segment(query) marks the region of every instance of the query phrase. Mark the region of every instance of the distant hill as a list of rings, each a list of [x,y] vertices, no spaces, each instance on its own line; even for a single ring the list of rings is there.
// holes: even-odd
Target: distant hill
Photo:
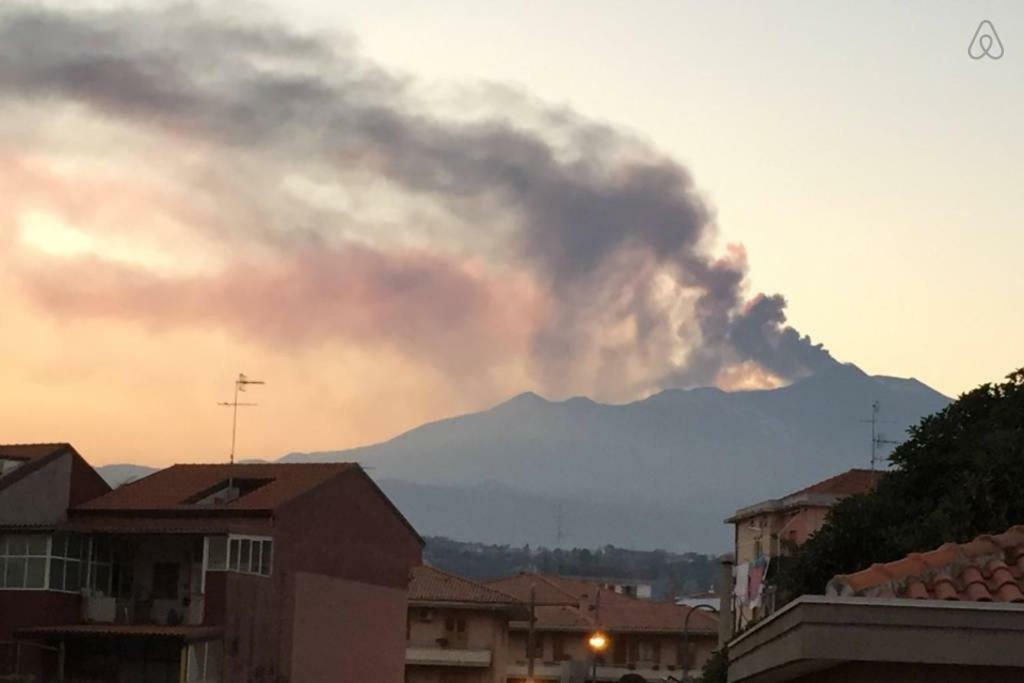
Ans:
[[[97,467],[97,471],[112,488],[116,488],[122,485],[149,475],[159,469],[153,467],[129,464],[115,464]]]
[[[850,468],[869,465],[870,428],[863,423],[876,399],[881,405],[885,437],[898,440],[919,418],[943,408],[950,400],[916,380],[867,375],[854,365],[837,365],[790,386],[773,390],[729,393],[716,389],[668,390],[634,403],[607,406],[582,397],[555,402],[528,392],[486,411],[425,424],[382,444],[339,451],[288,454],[282,462],[357,461],[365,465],[422,533],[475,541],[552,545],[556,541],[558,506],[562,507],[563,545],[617,544],[624,547],[717,552],[729,547],[731,534],[721,521],[736,508],[791,491]]]

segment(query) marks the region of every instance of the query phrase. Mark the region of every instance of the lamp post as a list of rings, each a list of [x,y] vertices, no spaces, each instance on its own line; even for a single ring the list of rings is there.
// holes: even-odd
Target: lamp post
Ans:
[[[699,604],[689,609],[684,619],[682,635],[682,650],[684,658],[688,658],[688,626],[690,618],[694,612],[701,610],[705,610],[712,613],[718,614],[719,610],[712,606],[707,604]],[[681,683],[685,683],[688,679],[689,665],[689,661],[683,661]]]
[[[597,630],[591,634],[588,640],[588,645],[592,653],[592,672],[591,676],[593,683],[597,683],[597,656],[606,649],[608,645],[608,638],[601,630]]]

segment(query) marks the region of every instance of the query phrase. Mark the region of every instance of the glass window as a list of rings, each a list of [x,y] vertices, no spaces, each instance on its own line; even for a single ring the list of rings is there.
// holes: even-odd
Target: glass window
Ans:
[[[266,539],[262,544],[261,564],[259,569],[259,573],[265,576],[269,576],[271,574],[272,546],[272,542]]]
[[[31,589],[41,589],[45,587],[46,577],[46,568],[47,558],[43,557],[32,557],[26,560],[26,576],[25,587]]]
[[[239,552],[240,540],[236,539],[232,539],[230,542],[230,546],[229,569],[236,571],[239,569]]]
[[[0,536],[0,588],[13,589],[31,589],[36,590],[45,588],[46,578],[47,550],[49,546],[49,537],[45,535],[12,534],[7,536]]]
[[[247,539],[241,540],[239,564],[239,571],[244,572],[250,572],[251,540]]]

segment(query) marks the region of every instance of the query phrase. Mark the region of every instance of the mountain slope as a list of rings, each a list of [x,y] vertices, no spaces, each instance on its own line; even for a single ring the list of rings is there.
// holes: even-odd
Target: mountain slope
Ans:
[[[896,440],[923,416],[945,407],[949,399],[915,380],[870,376],[851,365],[839,365],[787,387],[766,391],[728,393],[715,389],[669,390],[628,405],[606,405],[580,398],[555,403],[526,393],[489,410],[423,425],[384,443],[355,449],[285,456],[282,461],[359,461],[372,470],[423,533],[492,542],[552,543],[556,503],[575,511],[566,523],[567,543],[580,543],[587,537],[627,546],[716,551],[727,547],[731,535],[719,521],[738,507],[783,494],[848,468],[867,466],[870,453],[870,427],[864,423],[875,399],[882,405],[882,432]],[[505,509],[500,520],[523,518],[499,534],[494,511]],[[479,486],[497,480],[503,486],[479,496]]]

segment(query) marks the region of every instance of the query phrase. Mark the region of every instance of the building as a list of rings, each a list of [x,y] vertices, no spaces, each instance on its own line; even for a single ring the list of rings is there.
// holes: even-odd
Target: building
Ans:
[[[778,499],[769,500],[739,509],[725,522],[734,526],[734,603],[731,610],[734,619],[733,630],[739,631],[774,611],[774,595],[764,590],[764,579],[772,559],[787,553],[789,548],[801,545],[823,525],[829,509],[842,499],[850,496],[868,493],[874,489],[882,473],[874,470],[853,469],[807,487]]]
[[[649,681],[664,681],[670,676],[678,678],[684,669],[695,676],[717,645],[718,617],[704,610],[695,610],[669,602],[639,599],[601,588],[599,584],[571,578],[524,573],[515,576],[486,583],[529,604],[532,594],[535,607],[534,643],[534,680],[539,681],[561,681],[564,674],[590,667],[592,659],[587,643],[589,636],[597,630],[608,635],[608,649],[597,658],[597,681],[616,681],[628,674],[638,675]],[[529,664],[529,619],[510,623],[508,682],[515,683],[526,681]]]
[[[1018,646],[1024,637],[1024,526],[1016,526],[1002,534],[980,536],[964,544],[948,543],[930,552],[915,553],[891,563],[877,564],[854,574],[836,576],[829,584],[826,596],[802,596],[730,642],[730,683],[846,683],[962,681],[977,683],[1005,683],[1024,680],[1024,651]]]
[[[768,500],[739,509],[725,522],[734,525],[734,557],[737,565],[752,562],[762,557],[773,557],[785,553],[787,546],[798,546],[823,525],[828,511],[838,501],[848,496],[867,493],[874,489],[882,473],[874,470],[853,469],[777,499]]]
[[[50,537],[58,527],[66,521],[68,508],[111,491],[109,487],[69,443],[0,445],[0,675],[13,673],[17,662],[27,668],[39,668],[47,658],[53,659],[53,652],[32,647],[15,646],[15,628],[46,625],[54,621],[75,620],[80,616],[80,597],[64,590],[46,590],[50,582],[48,561]]]
[[[342,680],[402,681],[404,672],[404,632],[409,571],[421,561],[422,540],[359,466],[352,464],[299,464],[176,465],[112,491],[102,491],[95,473],[67,446],[71,455],[70,494],[60,516],[45,484],[49,480],[54,496],[63,491],[65,479],[25,475],[26,463],[4,477],[20,477],[12,484],[0,484],[0,564],[6,568],[0,591],[1,639],[11,642],[21,671],[82,681],[291,683]],[[8,496],[23,501],[10,515],[2,502]],[[37,502],[24,503],[31,492]]]
[[[523,619],[529,615],[526,606],[515,598],[482,584],[427,566],[413,568],[409,589],[409,603],[407,627],[406,683],[505,683],[509,643],[509,623],[512,618]]]
[[[617,577],[616,578],[582,577],[566,575],[566,577],[599,585],[603,590],[641,599],[651,599],[653,595],[653,584],[649,581]]]

